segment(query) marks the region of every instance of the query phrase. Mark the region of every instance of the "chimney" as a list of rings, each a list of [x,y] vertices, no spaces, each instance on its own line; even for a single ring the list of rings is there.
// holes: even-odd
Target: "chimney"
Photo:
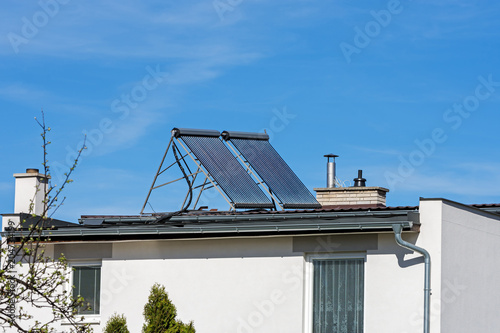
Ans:
[[[324,157],[327,157],[327,188],[333,188],[337,185],[335,185],[336,171],[336,165],[335,158],[339,155],[335,155],[330,153],[331,154],[324,155]],[[330,161],[330,158],[332,158],[332,161]]]
[[[44,213],[46,205],[44,201],[48,183],[48,177],[42,174],[40,174],[38,169],[26,169],[26,173],[19,173],[12,175],[16,178],[15,185],[15,206],[14,211],[16,214],[21,213],[27,213],[41,215]]]
[[[362,176],[362,170],[358,170],[358,177],[353,179],[354,183],[353,187],[337,187],[315,188],[316,196],[317,201],[325,208],[343,206],[339,208],[360,207],[365,208],[386,207],[386,194],[389,190],[382,187],[366,187],[366,180]],[[329,174],[327,174],[327,179],[329,179]]]
[[[358,178],[353,179],[354,183],[353,187],[365,187],[366,181],[366,179],[362,178],[362,170],[358,170]]]

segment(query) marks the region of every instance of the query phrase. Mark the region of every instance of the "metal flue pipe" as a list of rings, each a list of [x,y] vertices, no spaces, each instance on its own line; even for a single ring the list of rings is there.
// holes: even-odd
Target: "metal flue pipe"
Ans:
[[[326,154],[328,155],[324,155],[324,157],[327,157],[327,188],[332,188],[336,187],[335,185],[336,171],[336,167],[335,158],[339,156],[338,155],[330,154]],[[332,158],[332,160],[329,159]]]

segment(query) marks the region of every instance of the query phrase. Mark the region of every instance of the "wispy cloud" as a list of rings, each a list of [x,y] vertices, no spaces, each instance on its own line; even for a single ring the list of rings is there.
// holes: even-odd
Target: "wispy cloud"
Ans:
[[[396,156],[401,154],[401,152],[397,150],[390,148],[385,149],[366,147],[368,146],[366,146],[346,145],[346,146],[356,150],[366,152],[379,154],[384,155],[391,155]]]
[[[123,119],[113,116],[105,116],[111,119],[112,123],[112,128],[111,132],[104,135],[103,143],[97,147],[96,152],[98,155],[107,154],[118,150],[127,148],[133,145],[143,136],[148,134],[148,130],[153,126],[163,123],[170,118],[168,117],[178,111],[172,110],[171,106],[176,103],[174,93],[175,89],[188,85],[213,79],[222,74],[225,67],[248,62],[258,58],[260,56],[253,54],[228,54],[218,57],[208,54],[206,61],[193,61],[173,66],[172,71],[168,71],[163,83],[156,89],[150,93],[144,102],[138,103],[137,107],[129,110]],[[140,81],[126,84],[123,89],[126,91],[131,89],[126,87],[142,84]]]
[[[0,97],[5,100],[24,101],[30,101],[39,100],[45,97],[51,93],[40,89],[39,88],[31,87],[27,84],[23,83],[12,83],[10,84],[5,84],[0,87]]]
[[[368,41],[369,45],[350,66],[345,63],[338,46],[341,41],[353,43],[357,33],[355,27],[364,32],[367,23],[376,21],[371,11],[386,10],[387,1],[376,3],[347,0],[329,1],[281,0],[271,1],[258,0],[232,1],[239,4],[221,20],[211,0],[188,1],[158,0],[139,2],[133,0],[113,1],[69,1],[15,54],[6,35],[10,32],[21,33],[24,18],[31,20],[40,7],[39,2],[6,0],[1,13],[0,42],[0,100],[4,101],[5,121],[15,123],[29,114],[44,108],[56,136],[53,142],[62,143],[62,161],[71,159],[67,149],[77,147],[83,132],[99,129],[102,121],[108,119],[113,129],[106,132],[83,164],[92,172],[102,174],[115,181],[109,183],[102,177],[83,177],[85,182],[99,187],[99,194],[91,187],[74,194],[79,199],[73,208],[78,211],[82,205],[113,213],[114,207],[122,213],[133,199],[111,202],[111,191],[124,193],[123,187],[117,187],[114,172],[94,171],[96,165],[116,165],[130,156],[137,156],[161,142],[171,120],[190,126],[211,122],[242,129],[268,127],[271,108],[286,105],[302,119],[280,134],[280,141],[303,132],[315,133],[314,139],[304,137],[305,151],[319,155],[332,150],[342,156],[339,165],[339,176],[349,180],[356,176],[356,169],[363,168],[370,185],[384,186],[386,169],[398,168],[401,156],[407,158],[415,147],[415,140],[424,140],[436,126],[443,126],[442,116],[446,109],[473,93],[477,76],[492,73],[495,83],[500,79],[495,73],[497,63],[495,37],[500,34],[499,5],[492,1],[401,1],[404,12],[391,18],[391,25],[380,27],[381,33]],[[486,134],[495,132],[496,114],[493,109],[500,97],[496,86],[495,94],[467,122],[460,131],[448,132],[450,138],[389,196],[393,198],[416,198],[420,195],[465,196],[475,192],[480,199],[487,193],[494,197],[500,181],[496,175],[499,165],[476,162],[482,154],[475,144],[494,152],[494,142]],[[111,103],[141,85],[147,67],[159,65],[169,77],[130,110],[126,118],[112,110]],[[301,169],[314,174],[315,184],[324,184],[323,161],[319,171],[311,169],[311,160],[292,154]],[[31,155],[18,144],[2,146],[5,156]],[[116,171],[130,185],[138,180]],[[112,153],[127,148],[127,157]],[[463,163],[465,153],[475,163]],[[4,134],[10,134],[17,129],[12,126]],[[6,177],[12,177],[4,165]],[[497,162],[492,153],[488,160]],[[148,186],[151,180],[148,176],[144,183]]]
[[[161,123],[168,118],[166,115],[159,112],[151,111],[147,110],[147,107],[141,107],[141,110],[135,110],[131,116],[124,120],[114,119],[111,125],[112,129],[111,133],[102,133],[102,143],[94,147],[96,156],[105,155],[120,150],[129,148],[134,145],[145,135],[147,135],[149,129],[154,125]]]
[[[500,169],[500,163],[486,162],[464,162],[460,163],[454,164],[454,168],[465,171],[469,172],[473,172],[479,174],[484,174],[486,178],[492,175],[498,175],[497,179],[500,179],[499,171]]]
[[[413,175],[409,177],[397,187],[396,192],[417,192],[424,196],[434,195],[435,196],[446,197],[451,195],[466,198],[475,196],[475,197],[498,196],[498,188],[500,185],[500,176],[498,173],[498,168],[486,164],[484,165],[475,165],[475,168],[465,168],[465,164],[457,168],[450,166],[440,171],[423,171],[417,170]],[[479,173],[476,171],[483,171]],[[500,202],[500,195],[498,200]]]
[[[485,29],[485,24],[491,24],[492,20],[484,20],[485,17],[493,17],[498,16],[500,9],[496,6],[479,2],[461,1],[421,1],[412,3],[408,11],[408,19],[404,23],[399,25],[404,29],[397,34],[401,37],[410,32],[414,40],[424,40],[428,42],[434,40],[461,40],[486,36],[485,32],[491,36],[500,34],[498,30],[498,25],[489,29]],[[425,12],[425,16],[421,14]]]
[[[87,55],[138,57],[189,58],[194,56],[201,57],[203,53],[195,53],[207,35],[202,31],[211,30],[217,21],[210,1],[195,3],[176,3],[175,6],[168,3],[156,2],[140,3],[128,1],[114,2],[102,2],[90,1],[84,3],[70,2],[66,5],[60,7],[59,11],[43,29],[25,45],[21,45],[24,52],[31,54],[40,54],[61,57],[77,57],[81,58]],[[26,6],[23,11],[17,10],[20,16],[17,24],[11,21],[9,30],[22,36],[23,17],[31,17],[35,11],[41,9]],[[12,52],[8,40],[5,38],[0,41],[3,45],[0,52],[7,54]],[[187,44],[177,40],[183,35],[194,42]],[[197,34],[190,34],[189,29],[198,29]]]

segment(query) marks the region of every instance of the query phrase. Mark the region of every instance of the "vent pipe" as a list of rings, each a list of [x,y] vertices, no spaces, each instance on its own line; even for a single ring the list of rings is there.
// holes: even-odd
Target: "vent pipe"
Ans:
[[[365,187],[366,185],[366,178],[365,180],[362,176],[362,170],[358,170],[358,178],[353,179],[354,183],[353,187]]]
[[[331,154],[327,154],[323,156],[328,158],[327,159],[327,188],[334,188],[335,186],[336,171],[336,167],[335,158],[339,156],[337,155]],[[332,161],[330,161],[330,158],[332,158]]]

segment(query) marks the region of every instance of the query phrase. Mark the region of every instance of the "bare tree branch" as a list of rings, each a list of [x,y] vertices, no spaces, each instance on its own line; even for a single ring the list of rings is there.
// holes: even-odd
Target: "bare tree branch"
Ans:
[[[43,212],[39,215],[33,214],[34,198],[31,202],[29,214],[20,214],[20,221],[17,225],[11,220],[2,235],[0,251],[0,327],[9,326],[15,330],[25,333],[36,332],[54,332],[57,325],[63,320],[71,325],[71,332],[91,332],[89,324],[83,324],[77,313],[77,309],[85,305],[85,300],[80,297],[73,299],[72,289],[69,285],[71,271],[65,258],[51,258],[45,252],[45,247],[50,241],[50,237],[44,236],[44,232],[53,228],[51,223],[53,215],[66,199],[58,200],[66,186],[72,182],[71,177],[81,157],[85,144],[85,140],[72,165],[65,174],[64,183],[59,186],[53,186],[50,175],[50,168],[48,158],[48,146],[52,143],[46,138],[51,129],[46,126],[44,113],[42,109],[41,120],[34,118],[42,130],[42,138],[44,177],[47,181],[47,185],[36,189],[37,192],[43,191]],[[43,318],[35,318],[31,312],[33,308],[45,310]]]

